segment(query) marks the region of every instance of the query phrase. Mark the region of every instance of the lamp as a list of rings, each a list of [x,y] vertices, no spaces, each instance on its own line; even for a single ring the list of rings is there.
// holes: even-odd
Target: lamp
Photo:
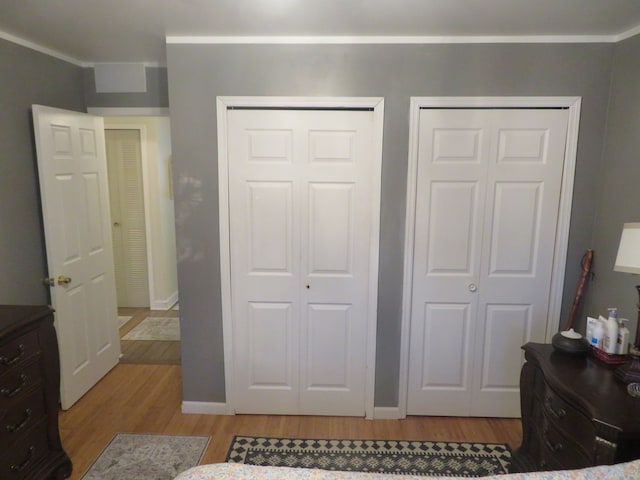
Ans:
[[[634,274],[640,274],[640,223],[625,223],[623,227],[620,243],[614,267],[614,271],[624,272]],[[636,285],[636,289],[639,295],[638,312],[638,320],[634,344],[630,350],[631,362],[628,363],[618,368],[615,373],[616,377],[626,383],[635,382],[640,382],[640,285]]]

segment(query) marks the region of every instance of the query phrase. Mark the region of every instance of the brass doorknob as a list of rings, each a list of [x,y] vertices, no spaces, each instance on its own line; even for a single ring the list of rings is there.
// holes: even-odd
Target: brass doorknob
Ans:
[[[60,285],[66,285],[70,284],[72,280],[71,277],[66,276],[62,275],[59,275],[57,278],[57,283]]]

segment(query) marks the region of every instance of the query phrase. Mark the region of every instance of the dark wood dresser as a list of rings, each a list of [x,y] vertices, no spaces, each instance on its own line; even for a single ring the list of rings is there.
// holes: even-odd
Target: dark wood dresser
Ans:
[[[0,479],[5,480],[31,479],[35,480],[67,478],[71,473],[72,465],[61,444],[58,426],[58,405],[60,376],[57,340],[53,324],[53,309],[45,306],[0,306]]]
[[[615,366],[608,366],[590,356],[582,357],[568,356],[554,350],[550,344],[527,343],[524,347],[526,362],[521,370],[520,389],[522,413],[523,443],[514,453],[510,471],[517,472],[562,469],[574,469],[597,465],[618,463],[640,458],[640,399],[629,396],[625,385],[614,378]]]

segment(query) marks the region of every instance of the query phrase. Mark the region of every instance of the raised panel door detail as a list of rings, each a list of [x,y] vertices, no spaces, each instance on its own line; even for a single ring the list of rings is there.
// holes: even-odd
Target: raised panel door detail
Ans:
[[[461,162],[470,163],[480,163],[482,133],[482,129],[466,129],[462,128],[454,129],[436,128],[433,132],[433,163],[457,163]]]
[[[327,274],[338,274],[347,275],[351,273],[352,269],[354,222],[354,184],[346,183],[342,184],[316,183],[309,185],[309,244],[308,248],[309,256],[309,271],[310,275]]]
[[[469,309],[467,305],[445,304],[428,304],[424,306],[422,338],[423,350],[422,371],[420,384],[422,389],[437,389],[443,387],[465,389],[468,376],[468,364],[467,357],[469,353]]]
[[[291,273],[292,261],[292,230],[293,226],[292,213],[292,184],[288,182],[248,182],[247,191],[249,210],[248,214],[250,255],[249,268],[251,273],[268,274],[266,273],[277,274]]]
[[[354,160],[354,150],[355,132],[343,131],[309,131],[309,137],[310,161],[316,163],[326,162],[335,163],[352,163]]]
[[[71,130],[68,126],[60,125],[51,125],[51,129],[53,153],[57,161],[68,161],[72,160],[73,152],[72,153],[73,144],[71,134]]]
[[[549,129],[499,129],[498,151],[497,162],[506,163],[541,163],[545,161],[548,148],[548,141]]]
[[[102,204],[103,195],[100,191],[100,185],[97,173],[86,173],[83,175],[84,199],[84,204],[88,207],[86,223],[88,229],[86,233],[88,242],[88,255],[93,255],[97,253],[102,252],[104,248],[103,244],[104,234],[103,229],[104,207]]]
[[[69,353],[71,364],[73,374],[81,374],[82,370],[89,364],[91,358],[90,333],[90,324],[83,322],[89,305],[88,293],[86,285],[80,285],[76,287],[69,287],[65,288],[63,299],[64,309],[70,312],[74,316],[70,319],[72,326],[70,333],[73,337],[72,341],[75,347]]]
[[[254,130],[248,129],[246,132],[248,144],[248,162],[292,163],[292,130]]]
[[[330,305],[326,304],[318,305],[310,304],[308,308],[307,362],[306,387],[309,391],[319,389],[346,390],[349,386],[350,359],[349,342],[351,326],[351,305]]]
[[[540,205],[543,193],[543,185],[538,182],[500,182],[495,185],[495,200],[493,210],[493,225],[491,238],[490,269],[490,275],[494,276],[501,275],[534,275],[535,256],[538,249],[540,213]]]
[[[91,279],[88,285],[89,291],[89,300],[94,312],[92,319],[91,326],[94,332],[94,338],[97,356],[101,355],[103,351],[108,350],[111,345],[112,340],[110,337],[109,320],[109,308],[102,292],[105,287],[105,275],[101,274]]]
[[[251,302],[248,309],[250,338],[248,351],[249,357],[250,378],[249,389],[284,389],[288,390],[292,388],[291,369],[292,317],[292,309],[291,304],[283,303],[271,303]]]
[[[428,264],[425,270],[429,274],[447,274],[472,273],[472,257],[477,250],[473,234],[477,220],[473,215],[477,210],[477,182],[432,182],[431,188],[430,213],[429,218],[419,220],[429,222],[428,235],[428,244],[423,247],[427,249]]]
[[[80,237],[79,224],[74,217],[75,207],[78,201],[73,174],[65,174],[56,174],[53,186],[56,191],[55,197],[61,203],[57,206],[61,216],[56,220],[62,225],[59,231],[64,240],[61,244],[61,260],[64,265],[69,265],[81,260],[82,256],[80,249]]]
[[[97,154],[97,150],[95,134],[93,130],[81,128],[79,129],[80,141],[81,153],[89,157],[90,157],[92,161]]]
[[[492,304],[487,306],[484,348],[482,364],[482,382],[481,389],[486,391],[492,389],[518,391],[521,363],[513,360],[522,358],[520,346],[528,341],[528,335],[531,324],[531,305],[496,305]]]

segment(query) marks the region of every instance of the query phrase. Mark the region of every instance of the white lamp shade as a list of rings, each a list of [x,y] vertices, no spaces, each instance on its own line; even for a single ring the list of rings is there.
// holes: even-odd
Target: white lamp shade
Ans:
[[[620,243],[614,267],[614,271],[618,271],[635,274],[640,274],[640,223],[625,223],[623,227]]]

